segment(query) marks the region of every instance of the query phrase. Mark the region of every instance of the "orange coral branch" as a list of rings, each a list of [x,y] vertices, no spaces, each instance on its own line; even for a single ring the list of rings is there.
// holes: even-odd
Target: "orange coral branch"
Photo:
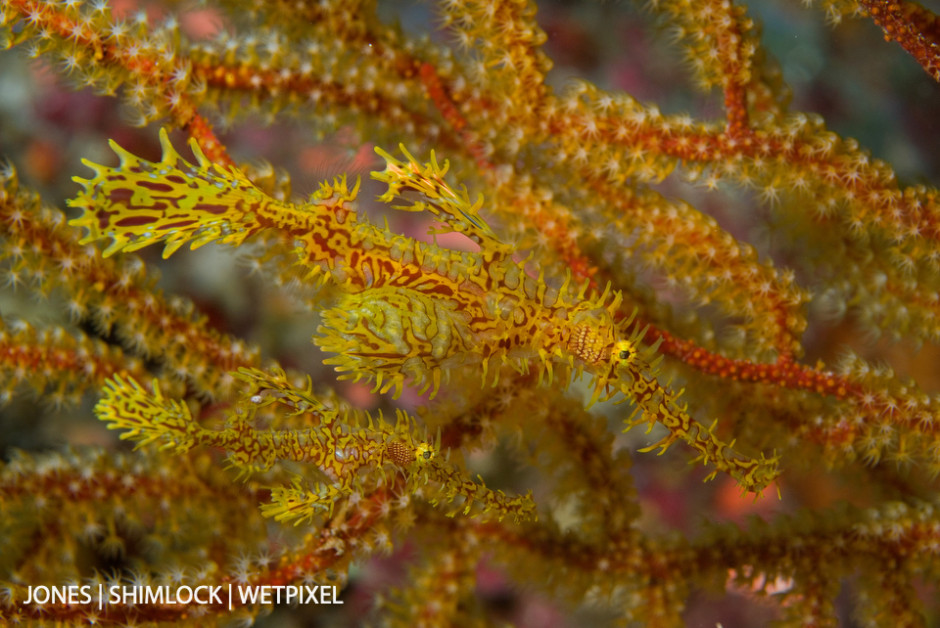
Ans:
[[[896,41],[915,59],[934,80],[940,82],[940,20],[937,15],[919,4],[905,0],[859,0],[859,4],[865,8],[875,23],[883,29],[887,41]]]
[[[150,86],[167,95],[166,100],[170,114],[176,125],[184,129],[205,148],[207,154],[219,163],[234,165],[225,148],[217,139],[208,123],[196,110],[196,105],[189,96],[177,89],[178,76],[185,76],[185,59],[177,59],[170,68],[156,58],[156,53],[148,55],[140,45],[130,46],[119,44],[114,25],[110,25],[111,35],[106,35],[106,29],[91,24],[89,20],[80,20],[78,14],[51,3],[32,0],[10,0],[7,4],[22,15],[33,27],[46,29],[64,40],[72,41],[75,45],[88,51],[94,59],[97,67],[104,69],[122,69],[128,72],[139,82]]]

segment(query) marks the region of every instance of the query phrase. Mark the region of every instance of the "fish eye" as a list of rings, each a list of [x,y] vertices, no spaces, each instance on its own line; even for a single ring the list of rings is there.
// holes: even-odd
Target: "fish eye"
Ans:
[[[636,357],[637,353],[635,346],[629,341],[624,340],[617,343],[615,347],[615,354],[620,362],[631,362]]]
[[[427,443],[420,443],[415,449],[415,460],[421,462],[429,461],[433,458],[435,453],[431,444]]]

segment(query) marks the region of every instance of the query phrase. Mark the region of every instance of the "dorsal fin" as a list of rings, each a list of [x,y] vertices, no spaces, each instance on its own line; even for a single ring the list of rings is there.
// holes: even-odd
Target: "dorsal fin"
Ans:
[[[483,197],[479,194],[473,202],[464,186],[457,190],[444,180],[450,164],[445,160],[443,166],[439,164],[433,151],[430,156],[430,161],[422,165],[403,146],[399,148],[407,160],[399,160],[380,148],[374,149],[386,162],[386,170],[372,173],[372,178],[386,183],[389,189],[379,199],[389,204],[397,199],[405,202],[391,207],[404,211],[428,211],[446,223],[449,228],[436,230],[432,233],[456,232],[467,236],[489,253],[497,252],[508,256],[511,252],[509,247],[501,241],[480,214],[479,210],[483,204]]]

